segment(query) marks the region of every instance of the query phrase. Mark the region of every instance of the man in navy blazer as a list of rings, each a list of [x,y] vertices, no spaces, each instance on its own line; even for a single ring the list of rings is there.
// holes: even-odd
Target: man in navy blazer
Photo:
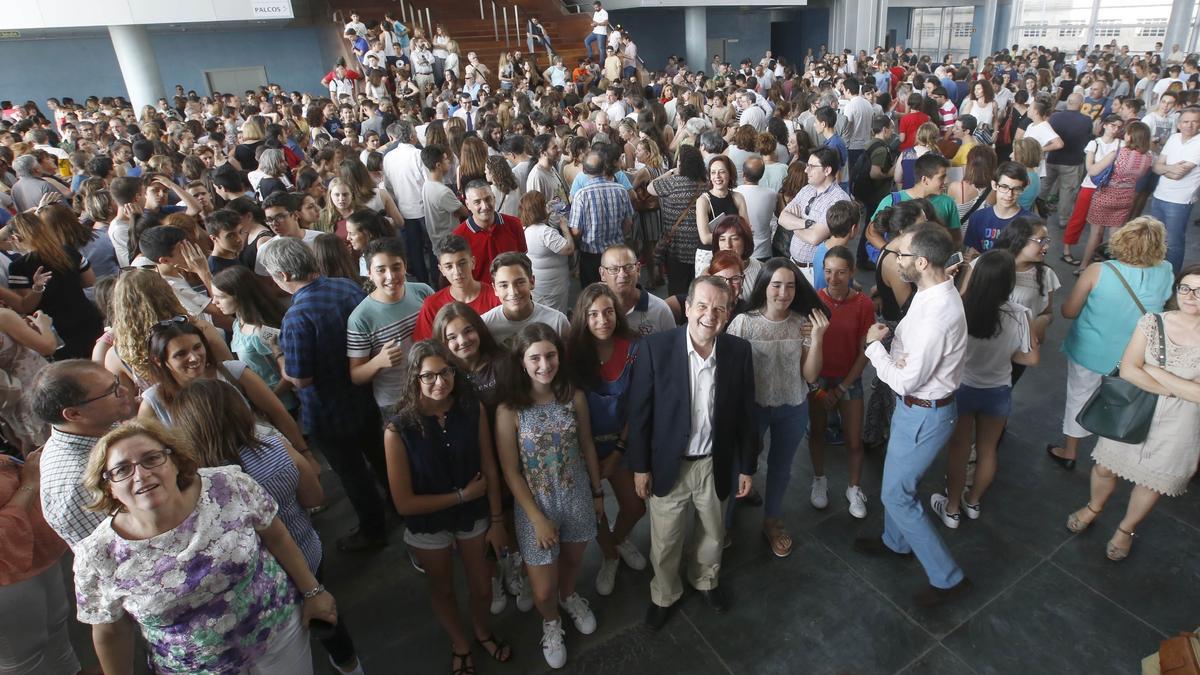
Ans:
[[[752,353],[748,341],[721,333],[727,321],[732,290],[721,277],[699,277],[691,283],[686,304],[687,326],[645,337],[633,370],[626,458],[635,476],[637,495],[647,499],[651,523],[651,560],[655,574],[651,586],[651,603],[645,622],[654,629],[662,626],[683,590],[679,572],[688,520],[694,507],[696,522],[685,571],[688,580],[718,613],[725,612],[726,602],[717,585],[724,538],[723,501],[730,497],[735,470],[739,473],[736,495],[748,495],[760,448],[756,419]]]

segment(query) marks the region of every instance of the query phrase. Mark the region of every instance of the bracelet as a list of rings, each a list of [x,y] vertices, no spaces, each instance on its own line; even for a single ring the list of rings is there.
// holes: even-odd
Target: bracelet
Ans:
[[[32,292],[39,293],[43,293],[45,290],[46,286],[42,285],[40,288],[36,286],[31,287]]]
[[[456,493],[459,506],[464,503],[464,498],[462,489],[456,489]]]
[[[849,389],[844,383],[840,383],[837,387],[837,389],[843,397],[844,396],[849,393]]]
[[[303,593],[303,599],[307,600],[315,597],[326,591],[326,589],[323,584],[319,583],[316,587],[309,591]]]
[[[504,518],[503,519],[503,514],[499,514],[497,515],[492,515],[491,518],[491,522],[496,523],[503,522]]]
[[[594,490],[592,494],[593,498],[602,498],[604,497],[604,493],[602,489],[598,489],[600,490]]]

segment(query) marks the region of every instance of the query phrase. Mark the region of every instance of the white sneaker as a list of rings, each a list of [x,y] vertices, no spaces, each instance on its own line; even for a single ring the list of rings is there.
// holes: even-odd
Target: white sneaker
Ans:
[[[645,569],[647,565],[647,560],[633,543],[627,539],[616,546],[617,551],[622,561],[630,568],[636,571],[640,571]]]
[[[587,601],[581,597],[578,593],[574,593],[565,600],[560,600],[560,605],[573,620],[575,626],[581,634],[590,635],[596,630],[596,621]]]
[[[810,500],[813,507],[819,509],[825,509],[828,505],[828,499],[827,478],[824,476],[818,476],[813,479],[811,490]]]
[[[960,502],[961,513],[965,513],[968,518],[972,520],[975,520],[979,518],[981,514],[981,504],[970,504],[966,501],[965,492]]]
[[[849,511],[852,516],[857,519],[862,519],[866,517],[867,513],[866,503],[867,499],[865,495],[859,486],[851,486],[847,488],[845,495],[849,503]]]
[[[352,670],[346,671],[342,670],[334,661],[330,656],[329,661],[333,668],[334,672],[338,673],[342,673],[345,675],[365,675],[364,671],[363,671],[361,659],[356,658],[356,665]]]
[[[602,596],[609,596],[614,590],[617,569],[620,563],[620,559],[603,559],[595,583],[595,588],[597,593]]]
[[[516,608],[522,612],[529,612],[533,607],[533,601],[531,591],[531,586],[525,574],[523,566],[523,559],[520,553],[513,553],[508,557],[507,568],[505,572],[505,584],[510,594],[516,597]]]
[[[543,621],[543,637],[541,643],[544,657],[548,665],[554,669],[562,668],[565,664],[567,656],[564,640],[565,633],[560,620]]]
[[[939,516],[945,526],[951,529],[957,529],[959,525],[961,514],[950,514],[946,512],[945,507],[949,500],[945,494],[939,493],[932,494],[930,500],[931,507],[935,513]]]
[[[490,609],[491,615],[497,615],[503,612],[507,606],[507,596],[504,590],[502,580],[498,577],[492,577],[492,595]]]

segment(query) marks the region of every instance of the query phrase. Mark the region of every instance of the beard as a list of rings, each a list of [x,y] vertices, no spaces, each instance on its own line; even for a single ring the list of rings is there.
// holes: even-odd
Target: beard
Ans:
[[[898,270],[901,279],[908,283],[917,283],[919,275],[917,271],[909,266],[901,265]]]

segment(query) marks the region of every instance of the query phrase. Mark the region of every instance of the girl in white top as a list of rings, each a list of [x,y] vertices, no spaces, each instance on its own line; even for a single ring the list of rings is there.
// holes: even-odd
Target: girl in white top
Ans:
[[[755,368],[755,394],[761,432],[771,436],[764,507],[763,532],[774,554],[779,557],[790,556],[793,541],[781,521],[783,499],[790,479],[792,461],[808,427],[808,384],[818,381],[822,363],[822,339],[828,326],[829,312],[793,261],[783,258],[773,258],[765,264],[752,293],[748,311],[735,317],[727,329],[728,334],[744,338],[751,343]]]
[[[532,264],[535,283],[532,293],[534,302],[550,307],[565,314],[569,310],[568,298],[570,283],[569,259],[575,250],[572,237],[567,226],[567,219],[558,219],[562,229],[557,229],[547,224],[549,220],[544,196],[539,191],[529,191],[521,198],[518,217],[525,226],[525,233],[528,255]]]
[[[1009,301],[1016,279],[1015,258],[1006,250],[990,250],[977,259],[969,284],[963,294],[963,305],[966,315],[968,339],[963,365],[961,386],[956,394],[958,419],[949,443],[948,494],[933,494],[930,505],[948,528],[958,528],[963,510],[971,520],[980,517],[980,501],[994,479],[997,467],[997,448],[1011,409],[1011,382],[1013,362],[1027,366],[1037,365],[1039,358],[1038,341],[1030,335],[1030,313],[1026,308]],[[974,483],[970,491],[965,493],[967,465],[972,443],[978,452]]]
[[[1061,286],[1061,282],[1053,269],[1045,264],[1045,257],[1051,240],[1043,220],[1035,216],[1022,216],[1015,219],[1003,230],[994,243],[994,249],[1006,250],[1014,256],[1016,265],[1016,280],[1014,288],[1009,297],[1009,301],[1029,310],[1031,318],[1030,331],[1040,345],[1045,342],[1047,328],[1053,319],[1053,295]],[[1019,379],[1025,367],[1015,362],[1013,369],[1013,387]],[[965,290],[967,280],[963,280]]]

